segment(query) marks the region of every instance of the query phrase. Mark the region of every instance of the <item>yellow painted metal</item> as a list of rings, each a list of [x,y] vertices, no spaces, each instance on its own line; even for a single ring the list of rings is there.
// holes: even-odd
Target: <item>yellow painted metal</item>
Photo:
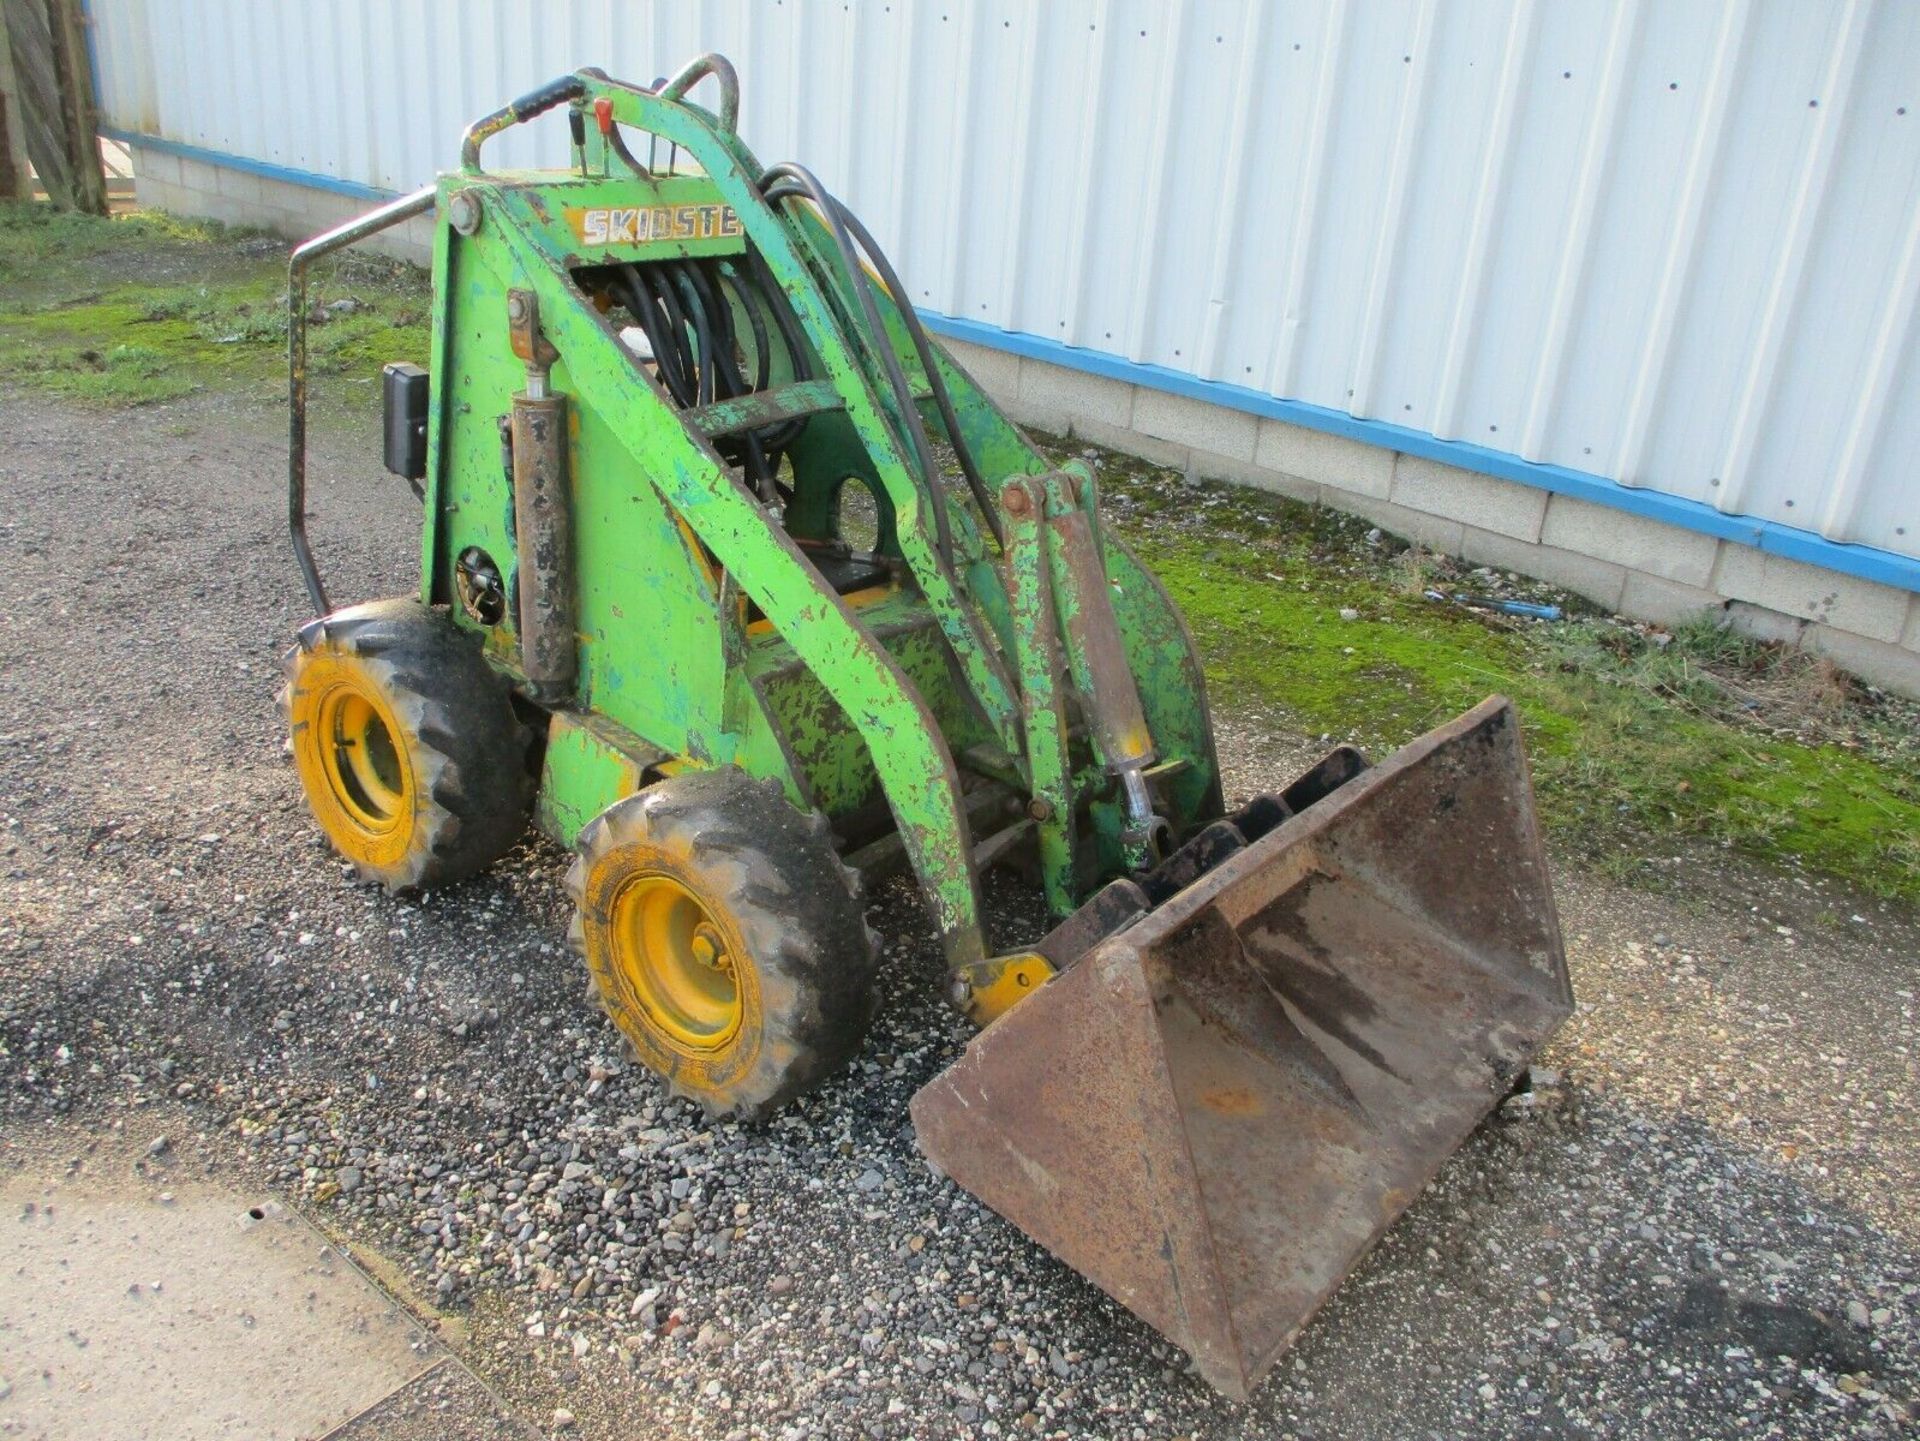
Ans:
[[[1019,953],[995,959],[975,969],[975,975],[984,977],[972,986],[968,1002],[968,1014],[977,1025],[985,1026],[1034,993],[1055,974],[1055,969],[1044,957],[1036,953]]]
[[[710,1053],[728,1045],[740,1030],[744,1009],[736,967],[752,964],[729,930],[690,889],[670,875],[641,872],[630,877],[618,890],[609,909],[610,964],[619,982],[628,993],[644,1021],[678,1051]]]
[[[406,741],[407,732],[393,712],[391,702],[359,657],[336,651],[318,651],[307,657],[289,697],[293,760],[314,813],[327,837],[351,861],[378,869],[400,863],[415,840],[419,801],[415,768]]]
[[[390,830],[406,806],[409,782],[390,729],[375,703],[365,695],[344,691],[331,696],[325,724],[327,743],[323,754],[331,783],[361,823],[373,829]]]
[[[843,593],[840,598],[852,610],[856,612],[892,599],[901,594],[901,587],[895,582],[884,582]],[[754,637],[775,634],[779,631],[770,620],[759,618],[745,624],[745,634]],[[745,599],[743,595],[741,602],[744,609]]]

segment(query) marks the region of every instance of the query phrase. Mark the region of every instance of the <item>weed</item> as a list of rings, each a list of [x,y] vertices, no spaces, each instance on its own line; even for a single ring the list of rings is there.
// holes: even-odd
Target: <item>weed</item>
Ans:
[[[1597,622],[1577,623],[1536,632],[1538,644],[1567,671],[1583,673],[1599,683],[1644,691],[1692,714],[1781,739],[1829,743],[1867,754],[1888,764],[1910,766],[1920,758],[1920,708],[1868,690],[1826,657],[1738,635],[1712,612],[1665,633],[1639,631]]]
[[[41,350],[26,357],[20,374],[57,393],[83,401],[120,405],[145,404],[181,397],[197,388],[192,379],[173,368],[163,352],[142,344],[122,343],[105,349],[61,347]]]
[[[1393,570],[1398,589],[1403,595],[1423,597],[1434,584],[1437,574],[1433,555],[1416,543],[1400,553],[1393,561]]]
[[[194,297],[187,294],[176,294],[154,299],[142,308],[140,317],[143,321],[152,322],[180,319],[190,314],[195,306]]]

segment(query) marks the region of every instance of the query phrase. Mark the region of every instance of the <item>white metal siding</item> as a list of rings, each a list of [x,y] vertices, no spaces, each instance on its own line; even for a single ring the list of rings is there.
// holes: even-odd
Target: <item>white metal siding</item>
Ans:
[[[108,123],[204,148],[399,191],[451,164],[466,120],[582,63],[645,82],[707,48],[730,54],[743,76],[742,132],[764,160],[803,158],[867,220],[927,309],[1521,455],[1904,555],[1920,556],[1920,91],[1920,6],[1905,0],[1474,0],[1336,0],[1282,4],[1248,0],[573,0],[333,0],[325,5],[226,0],[90,0]],[[557,117],[493,143],[496,164],[565,163],[564,129]]]

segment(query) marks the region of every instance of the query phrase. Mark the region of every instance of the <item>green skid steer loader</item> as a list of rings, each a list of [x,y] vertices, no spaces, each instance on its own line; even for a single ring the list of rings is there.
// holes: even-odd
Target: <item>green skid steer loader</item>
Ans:
[[[912,1100],[917,1136],[933,1164],[1186,1349],[1209,1382],[1244,1397],[1351,1267],[1515,1081],[1572,1003],[1516,716],[1496,697],[1375,766],[1340,748],[1284,790],[1224,811],[1201,666],[1182,618],[1154,578],[1101,522],[1093,469],[1044,457],[926,333],[866,229],[800,165],[761,166],[739,140],[734,71],[713,55],[648,88],[582,69],[472,125],[456,172],[297,249],[290,265],[290,526],[313,613],[288,657],[289,748],[318,825],[360,872],[395,889],[435,887],[487,867],[534,823],[573,855],[574,936],[604,1008],[642,1061],[711,1112],[753,1119],[821,1081],[856,1053],[874,1009],[875,942],[862,906],[862,875],[910,867],[930,903],[957,1004],[983,1027],[959,1059]],[[385,368],[385,461],[425,499],[419,594],[334,609],[305,533],[305,280],[312,260],[429,211],[434,213],[432,363]],[[1056,923],[1047,935],[989,939],[978,878],[996,862],[1035,874]],[[489,136],[564,107],[575,164],[559,171],[490,172],[479,158]],[[705,79],[720,92],[716,111],[686,98]]]

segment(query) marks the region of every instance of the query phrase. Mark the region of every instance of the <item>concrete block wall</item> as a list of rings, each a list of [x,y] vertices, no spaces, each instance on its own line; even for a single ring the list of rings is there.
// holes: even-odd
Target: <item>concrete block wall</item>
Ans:
[[[1665,625],[1714,609],[1746,633],[1805,647],[1884,687],[1920,697],[1920,595],[1822,569],[1589,502],[1237,410],[956,340],[945,341],[956,357],[1020,423],[1078,437],[1161,464],[1364,516],[1385,530],[1438,552],[1543,579],[1634,619]],[[157,150],[136,140],[130,144],[139,204],[304,239],[366,212],[375,202]],[[431,260],[431,216],[414,218],[367,247],[423,266]]]
[[[1076,436],[1208,479],[1223,479],[1367,517],[1385,530],[1438,552],[1549,581],[1629,618],[1665,625],[1714,610],[1746,634],[1802,646],[1887,689],[1920,697],[1920,596],[1594,503],[1276,420],[955,340],[943,342],[1018,422]]]
[[[263,229],[295,241],[304,240],[376,208],[380,201],[342,194],[158,150],[135,139],[130,144],[137,204],[181,215],[208,218],[225,224]],[[433,229],[432,216],[417,217],[362,245],[362,249],[423,265],[430,264]]]

